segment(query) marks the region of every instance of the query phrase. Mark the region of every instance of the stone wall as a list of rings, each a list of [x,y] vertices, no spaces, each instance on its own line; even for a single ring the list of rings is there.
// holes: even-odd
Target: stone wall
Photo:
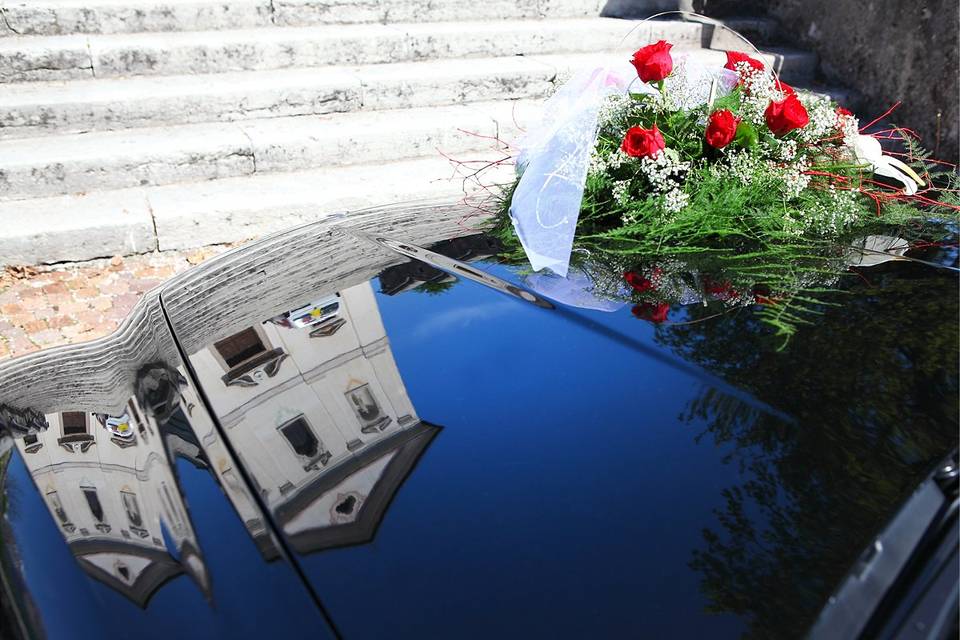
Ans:
[[[860,112],[861,119],[878,115],[899,100],[903,104],[888,118],[891,122],[913,129],[921,136],[923,145],[942,159],[957,162],[958,156],[958,40],[958,0],[923,0],[916,2],[904,2],[900,0],[872,0],[865,2],[826,0],[771,0],[767,5],[768,14],[779,20],[782,33],[799,44],[815,50],[820,56],[822,70],[827,79],[857,89],[863,96]]]

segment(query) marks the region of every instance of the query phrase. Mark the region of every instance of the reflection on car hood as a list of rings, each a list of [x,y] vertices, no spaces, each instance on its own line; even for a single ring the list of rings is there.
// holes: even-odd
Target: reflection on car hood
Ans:
[[[524,265],[501,262],[496,239],[466,231],[467,209],[426,203],[298,228],[235,251],[181,276],[147,299],[118,334],[96,344],[43,353],[0,368],[6,427],[16,438],[6,477],[38,488],[23,491],[30,506],[8,519],[4,563],[21,563],[22,609],[51,631],[43,576],[69,576],[78,590],[113,598],[117,621],[159,636],[158,616],[188,635],[311,628],[350,637],[631,636],[791,637],[802,634],[865,543],[933,464],[956,444],[956,278],[913,265],[882,265],[779,352],[748,310],[708,319],[714,311],[691,305],[676,324],[652,325],[618,304],[583,303],[589,292],[534,289]],[[43,551],[37,530],[71,551],[53,570],[33,559]],[[134,439],[119,438],[91,414],[119,417],[128,414]],[[102,616],[82,617],[78,629],[92,631]]]

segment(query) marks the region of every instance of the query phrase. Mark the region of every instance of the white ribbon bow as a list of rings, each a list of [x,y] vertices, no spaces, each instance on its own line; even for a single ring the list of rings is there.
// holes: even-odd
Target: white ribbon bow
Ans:
[[[884,154],[879,140],[871,136],[865,135],[858,135],[851,145],[857,162],[871,167],[874,173],[894,179],[904,185],[904,193],[909,196],[916,194],[918,187],[922,187],[926,184],[909,166],[897,159]]]

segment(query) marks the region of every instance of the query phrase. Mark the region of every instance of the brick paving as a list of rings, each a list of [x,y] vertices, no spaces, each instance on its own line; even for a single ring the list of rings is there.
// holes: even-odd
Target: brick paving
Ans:
[[[214,246],[188,252],[160,252],[142,255],[36,267],[7,267],[0,274],[0,361],[26,354],[43,348],[92,340],[107,334],[115,329],[143,294],[176,274],[226,250],[229,246]]]

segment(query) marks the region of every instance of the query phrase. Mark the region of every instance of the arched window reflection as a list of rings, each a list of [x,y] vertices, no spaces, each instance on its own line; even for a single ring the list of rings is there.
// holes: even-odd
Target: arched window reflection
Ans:
[[[351,390],[346,393],[346,398],[360,421],[361,425],[361,431],[367,433],[378,428],[390,420],[383,413],[368,384],[364,384]]]
[[[300,416],[282,425],[278,429],[299,457],[303,460],[305,469],[318,461],[325,466],[332,455],[325,449],[307,422],[304,416]]]
[[[121,491],[120,493],[122,502],[129,522],[132,528],[141,528],[143,524],[138,502],[135,494],[129,491]]]
[[[106,521],[105,514],[97,492],[96,488],[91,486],[81,486],[82,492],[87,503],[91,513],[96,521],[96,528],[102,532],[110,532],[110,526]]]
[[[47,493],[47,498],[51,508],[56,515],[61,525],[66,531],[71,532],[75,531],[75,527],[70,521],[56,490]]]

